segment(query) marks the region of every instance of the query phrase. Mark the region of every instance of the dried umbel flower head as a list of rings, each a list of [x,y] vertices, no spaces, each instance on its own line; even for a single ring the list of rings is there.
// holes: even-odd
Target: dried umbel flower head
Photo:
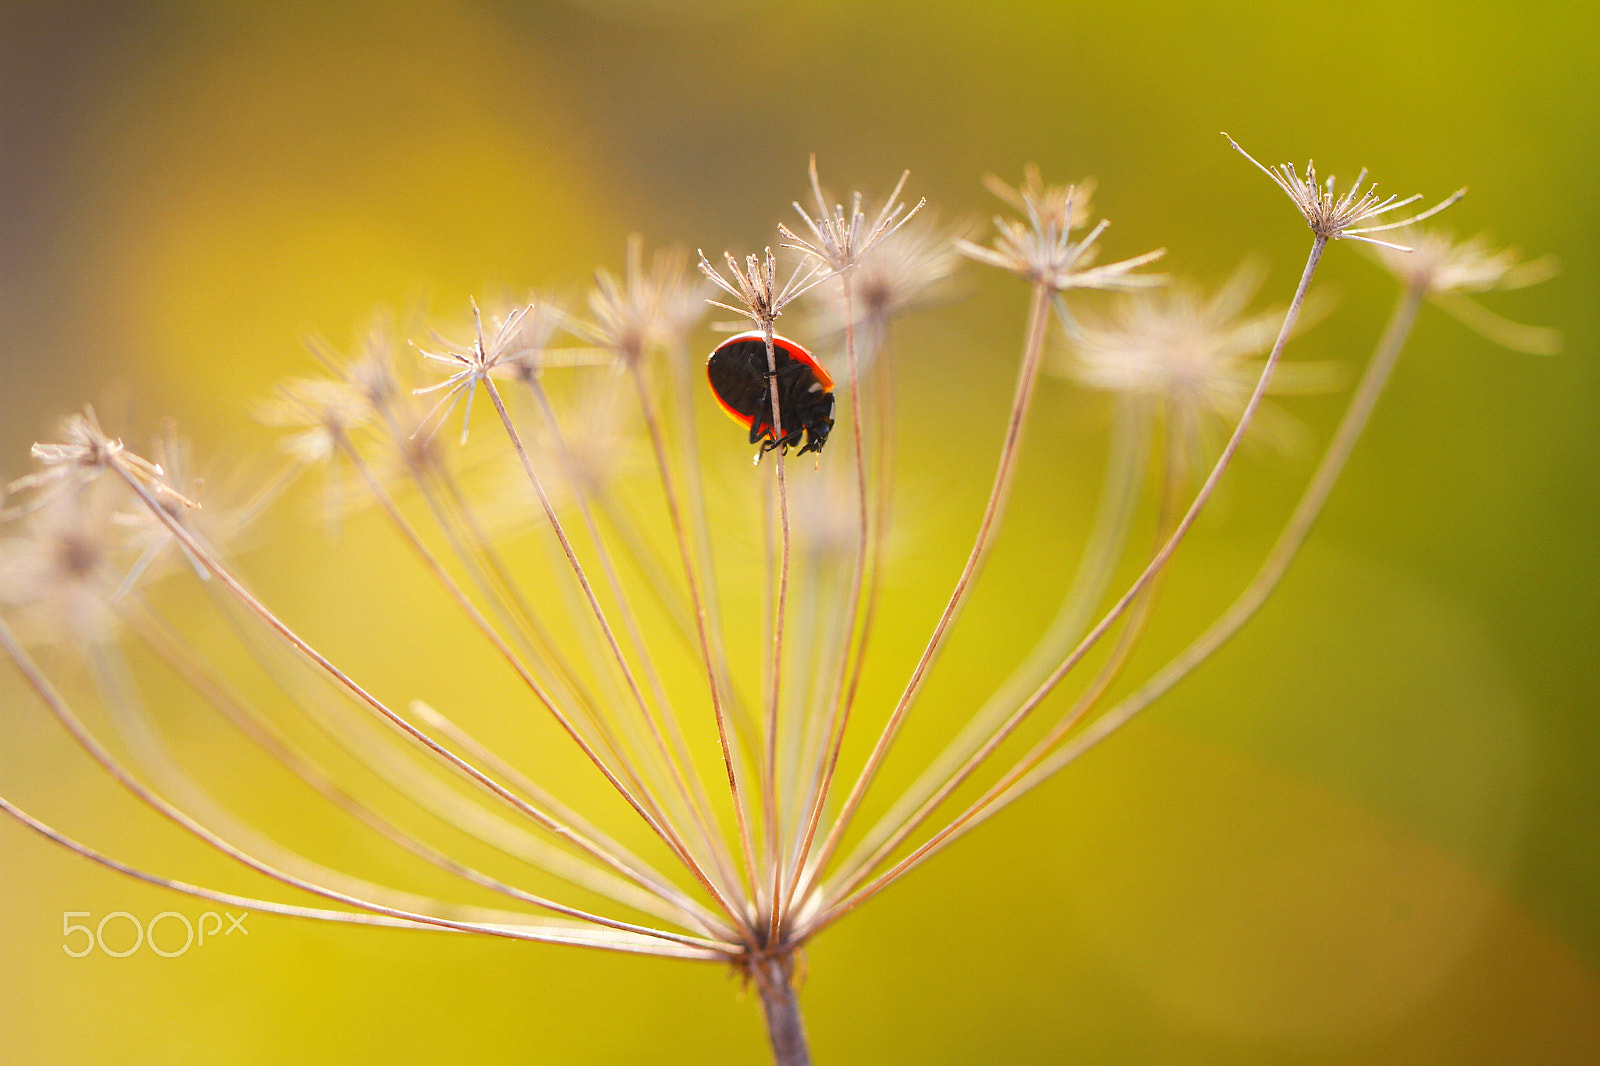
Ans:
[[[253,470],[232,469],[214,477],[198,473],[190,442],[179,434],[175,421],[165,420],[149,451],[167,486],[182,486],[184,496],[167,493],[157,496],[160,514],[143,507],[129,507],[118,513],[117,522],[124,528],[125,545],[139,554],[123,580],[119,596],[137,584],[157,577],[163,568],[185,560],[203,580],[205,571],[182,548],[170,525],[177,522],[216,555],[230,555],[240,550],[244,536],[289,482],[292,472],[256,479]]]
[[[1336,195],[1334,177],[1330,175],[1322,186],[1318,184],[1314,164],[1308,161],[1306,177],[1302,179],[1291,162],[1268,168],[1256,160],[1224,133],[1231,146],[1265,174],[1291,199],[1315,234],[1325,240],[1349,239],[1404,250],[1404,246],[1390,243],[1367,235],[1412,225],[1442,211],[1459,200],[1466,192],[1465,187],[1433,207],[1403,220],[1368,226],[1361,224],[1420,200],[1422,195],[1379,197],[1375,184],[1362,190],[1368,172],[1363,168],[1347,192]]]
[[[0,538],[0,605],[18,613],[18,626],[29,640],[93,643],[112,639],[118,630],[111,601],[122,584],[126,555],[123,532],[115,517],[122,493],[109,481],[98,479],[47,494],[17,522],[18,532]]]
[[[418,346],[418,352],[425,360],[444,366],[450,371],[442,381],[413,390],[419,395],[443,392],[428,420],[446,418],[464,392],[466,397],[461,440],[465,443],[470,427],[471,405],[477,390],[491,375],[527,381],[536,377],[545,366],[600,362],[602,358],[591,355],[554,354],[548,345],[561,313],[536,298],[503,314],[490,315],[490,332],[485,334],[484,317],[475,300],[470,301],[474,334],[467,343],[453,342],[433,332],[431,350]]]
[[[629,367],[640,362],[654,349],[678,350],[685,342],[689,332],[703,315],[705,306],[699,286],[691,283],[685,255],[678,249],[659,249],[645,268],[642,238],[634,234],[628,239],[624,271],[620,277],[603,268],[595,272],[595,285],[588,297],[590,320],[569,319],[567,327]]]
[[[1038,165],[1025,164],[1023,183],[1012,187],[995,175],[986,175],[983,180],[986,188],[1021,215],[1037,215],[1042,222],[1070,229],[1080,228],[1088,220],[1092,195],[1096,186],[1095,178],[1086,177],[1075,183],[1064,185],[1046,185]]]
[[[35,443],[30,453],[43,469],[12,482],[7,488],[8,494],[58,487],[70,488],[96,480],[108,469],[114,469],[132,484],[140,485],[157,499],[188,507],[196,506],[167,482],[159,464],[147,460],[126,449],[122,441],[111,437],[102,429],[92,407],[86,407],[82,413],[70,415],[62,422],[61,443]]]
[[[1166,249],[1159,249],[1115,263],[1093,266],[1098,253],[1095,243],[1109,223],[1104,219],[1078,240],[1071,236],[1086,221],[1088,189],[1047,187],[1039,181],[1037,169],[1030,169],[1028,180],[1014,190],[991,176],[988,187],[1009,204],[1020,207],[1025,219],[994,218],[996,234],[989,249],[964,239],[956,242],[957,249],[973,259],[1018,274],[1055,293],[1082,288],[1120,291],[1163,284],[1164,278],[1158,275],[1139,275],[1131,272],[1162,257]]]
[[[1554,330],[1517,324],[1490,311],[1468,295],[1500,290],[1516,290],[1550,279],[1559,269],[1553,256],[1523,262],[1515,248],[1493,250],[1484,236],[1459,241],[1447,232],[1423,230],[1399,234],[1411,250],[1407,252],[1384,246],[1374,248],[1374,258],[1411,291],[1425,296],[1461,322],[1493,342],[1513,350],[1546,356],[1560,351],[1561,335]]]
[[[779,231],[787,240],[787,246],[802,251],[837,275],[850,270],[875,246],[909,221],[927,203],[924,197],[908,211],[899,196],[910,173],[905,171],[870,223],[862,209],[862,194],[855,192],[849,211],[837,203],[830,206],[820,184],[814,155],[810,158],[809,175],[817,212],[814,217],[796,201],[793,206],[802,219],[810,237],[802,237],[780,222]]]
[[[953,298],[958,287],[953,281],[964,260],[954,245],[971,231],[969,226],[941,227],[925,217],[890,233],[861,258],[848,276],[852,292],[853,326],[868,330],[868,355],[883,341],[880,335],[889,321],[924,306]],[[846,327],[843,300],[828,300],[816,309],[816,329],[819,335],[843,333]],[[842,285],[845,279],[840,277],[829,286]]]
[[[266,425],[280,427],[302,427],[281,439],[281,447],[298,461],[307,465],[323,464],[338,455],[340,441],[371,419],[372,409],[366,397],[347,382],[324,378],[299,378],[279,383],[277,397],[258,406],[257,417]]]
[[[1210,296],[1193,283],[1180,281],[1162,289],[1119,295],[1104,314],[1081,316],[1069,338],[1068,357],[1055,364],[1058,372],[1091,388],[1117,394],[1148,414],[1165,420],[1178,458],[1187,469],[1203,454],[1203,441],[1236,423],[1260,377],[1261,359],[1271,348],[1286,313],[1282,306],[1246,315],[1245,311],[1264,277],[1260,267],[1248,261]],[[1301,392],[1330,390],[1338,379],[1327,364],[1284,363],[1272,381],[1272,392]],[[1267,428],[1272,409],[1263,407],[1257,427]],[[1280,430],[1276,438],[1282,443],[1288,430]]]
[[[303,462],[338,460],[376,504],[377,514],[515,688],[484,708],[473,676],[441,711],[418,700],[395,703],[336,664],[251,590],[189,513],[189,481],[128,453],[87,414],[69,424],[65,443],[35,447],[44,469],[12,486],[27,496],[0,521],[38,520],[0,547],[0,650],[44,709],[126,790],[202,842],[284,888],[316,894],[319,907],[239,896],[133,869],[65,836],[3,798],[0,811],[93,861],[201,899],[322,921],[456,932],[726,964],[756,987],[779,1063],[808,1063],[794,980],[810,940],[1065,766],[1189,672],[1252,614],[1299,546],[1359,432],[1411,320],[1389,330],[1316,474],[1257,578],[1193,645],[1141,684],[1123,677],[1166,588],[1160,578],[1253,425],[1326,243],[1385,203],[1327,197],[1339,226],[1318,234],[1292,303],[1277,328],[1245,312],[1255,281],[1243,272],[1214,295],[1186,287],[1133,299],[1079,328],[1065,309],[1074,288],[1147,289],[1161,279],[1132,272],[1159,252],[1096,268],[1083,188],[1053,189],[1031,170],[1020,189],[997,189],[1026,219],[1001,223],[993,248],[959,242],[962,253],[1025,278],[1033,291],[991,480],[949,593],[921,641],[881,640],[886,615],[905,625],[891,598],[892,425],[860,431],[865,411],[887,422],[894,374],[850,375],[854,452],[811,473],[791,502],[784,465],[727,493],[707,491],[694,420],[710,401],[684,340],[694,316],[682,267],[662,258],[649,270],[636,241],[620,278],[601,273],[586,323],[541,316],[541,302],[475,316],[468,341],[428,344],[419,362],[445,368],[429,418],[381,344],[324,379],[286,388],[275,416],[295,426],[290,450]],[[1061,617],[989,702],[960,691],[948,715],[927,715],[924,693],[998,542],[1010,501],[1048,338],[1059,322],[1078,332],[1079,378],[1228,436],[1202,481],[1150,461],[1150,437],[1109,448],[1104,512]],[[92,648],[129,682],[98,694],[119,724],[135,724],[125,758],[102,745],[11,628],[53,596],[78,634],[138,633],[144,658],[169,672],[336,810],[423,866],[424,891],[316,864],[231,816],[148,739],[137,672],[115,661],[115,641]],[[908,231],[899,208],[828,207],[812,171],[819,210],[801,250],[813,259],[780,284],[773,254],[700,269],[770,341],[774,320],[808,289],[842,302]],[[397,438],[430,440],[447,412],[482,388],[499,424],[487,437],[513,461],[533,499],[491,484],[543,527],[511,545],[491,536],[484,499],[446,439],[428,459],[394,451]],[[127,612],[118,594],[140,555],[154,546],[184,554],[208,580],[207,615],[189,619],[196,641],[149,604]],[[475,711],[511,730],[538,716],[537,759],[565,752],[603,797],[576,802],[478,736],[458,715]],[[924,243],[905,257],[868,312],[882,318],[950,263]],[[904,791],[884,796],[911,716],[950,742]],[[274,713],[331,741],[342,764],[372,770],[337,780],[272,724]],[[261,675],[233,686],[202,649],[232,634]],[[655,475],[620,486],[615,456],[636,425]],[[546,389],[545,367],[601,360],[573,372],[600,380]],[[1147,530],[1140,477],[1158,465],[1167,473]],[[394,612],[427,639],[452,626],[430,615]],[[410,802],[418,826],[389,815],[396,793]],[[402,457],[388,477],[374,468],[373,448]],[[589,347],[554,348],[558,325]],[[961,441],[975,448],[986,432],[975,418]],[[856,315],[838,311],[851,353]],[[468,902],[486,891],[502,910]],[[396,500],[396,478],[416,495]]]
[[[762,256],[748,255],[743,266],[730,252],[723,252],[727,268],[726,276],[708,261],[702,250],[699,254],[698,269],[708,280],[738,301],[738,307],[710,299],[710,304],[749,318],[759,330],[771,334],[776,320],[790,303],[828,277],[825,267],[819,262],[797,267],[780,287],[777,278],[777,259],[769,247]]]
[[[96,644],[116,636],[115,603],[151,573],[151,564],[174,542],[164,531],[173,523],[189,524],[201,506],[176,488],[163,464],[141,457],[104,432],[92,408],[63,420],[61,443],[36,443],[31,453],[43,468],[6,486],[9,506],[0,515],[0,522],[10,523],[18,532],[0,539],[0,605],[21,611],[25,632],[32,639]],[[158,458],[171,462],[185,460],[185,450],[170,428],[158,442]],[[219,543],[244,523],[229,524],[219,512],[206,523]]]

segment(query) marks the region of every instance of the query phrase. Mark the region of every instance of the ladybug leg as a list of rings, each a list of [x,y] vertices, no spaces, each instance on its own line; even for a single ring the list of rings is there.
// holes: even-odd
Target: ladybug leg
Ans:
[[[771,385],[771,375],[763,372],[764,389],[756,411],[751,418],[750,423],[748,443],[755,444],[765,436],[770,435],[770,427],[766,419],[770,418],[771,405],[773,392]]]
[[[762,448],[762,453],[798,442],[799,436],[798,431],[792,430],[786,433],[783,441],[776,440],[775,431],[770,422],[771,409],[776,383],[780,377],[789,376],[798,368],[794,365],[789,365],[779,369],[776,374],[765,370],[761,375],[765,382],[765,389],[759,407],[759,413],[752,418],[749,439],[749,443],[753,444],[764,437],[768,438]]]

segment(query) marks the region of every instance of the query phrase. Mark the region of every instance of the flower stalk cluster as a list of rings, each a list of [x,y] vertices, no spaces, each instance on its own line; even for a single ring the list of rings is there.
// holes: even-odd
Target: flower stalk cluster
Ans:
[[[724,963],[756,987],[778,1063],[810,1061],[794,978],[809,940],[1056,773],[1181,680],[1243,625],[1284,575],[1359,439],[1424,299],[1528,350],[1553,350],[1554,335],[1498,320],[1464,296],[1541,279],[1548,266],[1418,232],[1395,244],[1368,235],[1416,223],[1460,197],[1398,224],[1373,221],[1413,201],[1301,178],[1292,166],[1264,168],[1314,231],[1307,263],[1285,310],[1248,314],[1255,283],[1242,275],[1211,299],[1144,270],[1163,250],[1095,265],[1106,222],[1090,224],[1089,185],[990,184],[1016,216],[997,218],[990,244],[940,233],[901,199],[905,175],[876,212],[826,196],[814,163],[799,226],[780,226],[780,251],[697,264],[723,299],[707,300],[684,257],[630,246],[622,276],[601,271],[583,314],[535,298],[499,311],[472,306],[464,341],[436,332],[408,354],[389,328],[374,329],[351,359],[323,354],[324,376],[289,383],[263,414],[282,427],[292,469],[337,471],[330,512],[363,499],[502,665],[518,696],[494,721],[547,721],[607,800],[572,802],[481,736],[470,706],[435,706],[349,674],[269,604],[235,562],[232,542],[280,484],[235,507],[197,491],[169,437],[151,460],[136,456],[87,412],[66,421],[62,442],[34,447],[39,470],[9,485],[0,550],[0,654],[43,710],[140,803],[267,880],[258,898],[145,871],[63,833],[7,796],[0,809],[54,842],[124,874],[217,903],[315,920],[436,930]],[[960,257],[1019,276],[1032,292],[992,476],[960,569],[918,652],[906,663],[873,658],[891,564],[893,321],[943,285]],[[1283,533],[1238,599],[1179,656],[1115,703],[1108,701],[1160,600],[1167,567],[1256,424],[1328,243],[1363,240],[1402,281],[1401,302]],[[884,774],[990,557],[1012,497],[1042,376],[1053,371],[1118,400],[1099,516],[1056,619],[989,700],[975,699],[944,750],[899,795],[882,797]],[[747,492],[713,494],[708,483],[732,476],[693,413],[708,406],[691,347],[707,303],[748,319],[766,340],[768,372],[776,377],[775,322],[802,299],[833,323],[848,406],[850,451],[793,472],[779,446],[771,466],[743,469]],[[176,756],[145,708],[155,690],[213,711],[343,818],[464,889],[448,898],[319,864],[245,819]],[[155,585],[170,573],[204,579],[219,632],[235,634],[250,678],[235,677],[201,650],[196,618],[174,612]],[[72,650],[87,680],[63,686],[36,654],[44,642]],[[862,699],[868,662],[902,677],[892,701]],[[761,531],[755,571],[734,556],[726,529]],[[118,736],[111,744],[77,707],[84,699],[101,705]],[[366,771],[358,783],[331,769],[323,744]],[[272,897],[273,885],[311,892],[325,905],[295,905]],[[468,440],[471,411],[481,391],[494,417]],[[777,388],[769,389],[774,440],[785,439]],[[443,842],[452,834],[475,841],[470,861]],[[438,430],[459,411],[463,428],[453,446]],[[372,780],[406,801],[402,811],[372,792]]]

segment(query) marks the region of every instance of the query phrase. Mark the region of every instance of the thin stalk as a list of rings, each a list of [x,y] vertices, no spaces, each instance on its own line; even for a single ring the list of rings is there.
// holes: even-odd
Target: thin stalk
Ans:
[[[218,711],[245,736],[324,799],[391,843],[442,869],[453,871],[458,864],[339,785],[322,766],[293,743],[256,707],[233,690],[186,641],[140,603],[122,610],[121,616],[168,669]],[[518,829],[516,843],[472,827],[459,819],[446,817],[445,822],[510,855],[567,881],[662,920],[700,924],[702,919],[665,898],[666,894],[654,885],[646,890],[584,862]],[[370,885],[365,894],[374,895],[379,886]]]
[[[1016,390],[995,476],[973,547],[929,641],[914,668],[910,678],[822,846],[815,867],[822,870],[836,850],[894,740],[960,607],[964,604],[974,575],[987,555],[992,531],[1007,499],[1017,459],[1022,431],[1042,360],[1050,290],[1044,283],[1035,283]]]
[[[725,883],[733,883],[732,868],[720,835],[713,832],[710,803],[692,769],[693,763],[667,694],[618,573],[583,492],[574,492],[576,503],[647,681],[654,693],[657,711],[653,714],[642,700],[637,707],[679,799],[694,824]],[[547,394],[535,376],[529,382],[566,463],[571,466],[572,457]],[[668,724],[663,730],[662,719]]]
[[[160,815],[228,857],[280,883],[338,902],[376,913],[444,927],[484,932],[483,927],[392,907],[334,890],[279,869],[236,847],[129,774],[104,746],[95,738],[19,644],[6,624],[0,619],[0,650],[8,654],[30,687],[74,740],[112,779]],[[697,947],[727,950],[729,946],[695,937],[643,927],[541,899],[536,904],[556,914],[610,928]],[[143,496],[147,491],[134,475],[115,463],[112,467]],[[217,576],[207,559],[207,569]]]
[[[1003,729],[1027,716],[1103,636],[1166,565],[1218,485],[1256,412],[1304,303],[1305,296],[1327,244],[1327,238],[1317,234],[1281,329],[1240,418],[1212,469],[1170,537],[1120,599],[1016,712]],[[965,832],[975,818],[981,821],[988,816],[987,808],[1001,797],[991,790],[944,828],[876,879],[845,897],[833,896],[821,907],[818,918],[805,930],[808,936],[835,921]],[[1105,721],[1104,715],[1088,732]]]
[[[468,800],[407,755],[416,753],[359,737],[352,721],[328,707],[322,691],[300,684],[300,670],[288,671],[270,660],[292,654],[299,665],[299,652],[260,640],[235,617],[243,608],[221,590],[212,589],[213,598],[227,614],[239,640],[320,732],[403,799],[425,813],[520,859],[524,841],[544,845],[513,823]],[[687,922],[718,938],[732,935],[720,917],[627,850],[566,813],[564,807],[543,794],[522,789],[533,801],[518,811],[560,842],[604,865],[689,918]],[[380,716],[377,721],[405,739],[413,739],[399,726]],[[413,710],[431,726],[434,718],[415,710],[421,705],[413,700]],[[341,689],[332,688],[335,695],[349,695]]]
[[[354,698],[464,776],[537,823],[542,819],[539,811],[385,705],[314,648],[253,595],[231,571],[214,557],[182,523],[167,512],[135,473],[116,460],[108,466],[226,590],[259,619]],[[696,866],[689,866],[726,915],[737,925],[747,929],[737,911]],[[673,839],[635,800],[629,804],[671,848]],[[611,781],[627,801],[631,794],[613,777]],[[560,835],[562,826],[546,826]]]
[[[1050,751],[1097,704],[1124,668],[1149,620],[1165,570],[1144,589],[1128,613],[1128,620],[1106,662],[1060,721],[985,794],[997,794]],[[832,898],[842,898],[860,884],[907,839],[1020,727],[1025,717],[1016,714],[991,733],[933,793],[864,859],[841,865],[840,884],[831,891]],[[1174,522],[1182,461],[1175,438],[1169,435],[1156,538],[1157,545],[1170,536]]]
[[[474,933],[524,941],[554,943],[635,954],[705,960],[727,959],[727,953],[627,938],[628,934],[606,929],[582,930],[576,926],[528,923],[480,923],[448,921],[427,916],[403,917],[396,913],[371,913],[313,908],[227,893],[152,874],[113,858],[63,834],[0,796],[0,810],[34,832],[94,863],[144,883],[222,905],[257,912],[343,924],[442,932]],[[308,890],[325,898],[338,898],[328,893]]]
[[[536,494],[569,565],[579,584],[592,615],[597,623],[633,705],[642,719],[651,721],[646,698],[609,621],[543,486],[534,470],[530,459],[497,387],[486,379],[485,387],[511,443]],[[665,825],[669,825],[665,812],[654,798],[654,790],[645,787],[642,779],[635,774],[641,797],[647,797]],[[680,834],[673,828],[671,833],[688,850]],[[602,566],[606,571],[614,576],[609,566]]]
[[[541,807],[567,827],[568,834],[585,840],[584,849],[598,849],[633,867],[649,880],[652,890],[681,906],[688,902],[697,921],[716,920],[702,905],[690,900],[660,874],[632,852],[538,784],[496,752],[435,708],[420,700],[413,700],[410,709],[440,735],[448,739]]]
[[[456,605],[504,659],[538,701],[550,711],[569,736],[604,774],[611,771],[591,742],[579,733],[570,716],[560,709],[552,694],[534,677],[530,666],[522,660],[476,606],[383,487],[349,439],[341,437],[339,446],[395,530]],[[580,699],[580,705],[599,736],[600,741],[618,762],[619,774],[628,778],[639,795],[647,792],[639,775],[628,758],[621,743],[594,708],[590,699]],[[465,555],[464,546],[459,546],[441,512],[436,510],[435,516],[460,557]],[[422,496],[432,504],[432,493],[425,490]],[[498,597],[487,595],[489,601],[498,603]]]
[[[635,364],[632,373],[641,409],[650,436],[665,500],[691,598],[701,658],[706,674],[722,759],[728,782],[739,840],[750,882],[746,887],[753,899],[756,892],[754,881],[756,867],[749,815],[741,788],[732,739],[729,734],[727,716],[717,664],[726,660],[719,647],[714,650],[712,632],[709,626],[707,600],[702,594],[666,451],[664,437],[642,370]],[[700,517],[704,523],[703,506]]]
[[[1225,612],[1196,640],[1137,691],[1131,694],[1013,788],[1003,800],[1006,804],[1078,757],[1161,696],[1225,643],[1260,607],[1281,580],[1313,526],[1367,424],[1407,338],[1425,293],[1414,288],[1406,289],[1320,463],[1286,525],[1255,576]]]
[[[777,773],[778,714],[781,700],[781,679],[791,553],[791,535],[786,475],[786,448],[778,447],[775,458],[777,494],[779,506],[780,552],[773,626],[764,765],[763,797],[766,827],[766,850],[772,874],[767,943],[775,942],[781,920],[782,855],[779,840],[779,803]],[[769,395],[773,421],[774,440],[785,440],[782,424],[772,323],[769,317],[762,326],[769,368]]]
[[[619,540],[626,556],[635,564],[654,603],[674,629],[682,642],[684,651],[697,658],[701,654],[690,606],[686,603],[681,590],[674,584],[669,561],[660,557],[660,549],[645,532],[635,508],[626,499],[620,498],[603,486],[596,486],[595,507],[611,534]]]
[[[151,723],[120,654],[112,645],[102,644],[91,650],[92,674],[119,735],[138,769],[191,817],[229,845],[230,850],[251,855],[301,879],[402,909],[418,910],[439,904],[437,900],[391,889],[311,861],[236,818],[215,796],[182,767]],[[548,906],[548,900],[457,861],[417,840],[407,851],[461,880],[535,906]],[[643,912],[662,918],[650,905]],[[673,916],[665,920],[682,921],[681,917]]]
[[[531,663],[543,663],[552,673],[554,680],[592,722],[599,717],[599,702],[573,667],[560,652],[557,644],[518,586],[512,574],[490,542],[472,506],[453,477],[444,470],[435,470],[431,479],[425,471],[415,470],[412,474],[423,497],[452,546],[479,586],[528,654]],[[586,648],[593,665],[592,648]]]
[[[649,811],[649,820],[669,845],[680,839],[626,752],[620,738],[616,737],[602,717],[594,715],[591,720],[606,747],[617,760],[617,768],[610,766],[539,682],[446,570],[374,477],[349,441],[345,439],[340,442],[355,469],[365,479],[367,488],[398,532],[468,618],[503,657],[534,696],[552,715],[569,738],[636,810]]]
[[[888,345],[888,325],[886,316],[877,315],[867,335],[876,338],[875,413],[877,436],[874,451],[875,517],[871,539],[870,572],[849,681],[844,697],[847,706],[852,705],[860,684],[879,600],[883,588],[881,579],[887,556],[888,531],[891,527],[893,494],[894,437],[892,431],[895,410],[891,352]],[[800,867],[801,882],[809,884],[814,878],[819,865],[813,851],[810,862]],[[836,767],[840,746],[836,743],[830,758]],[[847,639],[856,639],[856,634],[846,634]]]
[[[1118,406],[1097,513],[1077,575],[1054,620],[1017,671],[1010,676],[940,754],[870,830],[842,866],[857,869],[863,856],[877,852],[888,838],[914,814],[1000,726],[1011,709],[1020,704],[1071,647],[1091,621],[1093,608],[1103,597],[1119,557],[1127,550],[1128,536],[1145,479],[1150,420],[1141,406],[1124,402]]]
[[[858,542],[850,580],[845,597],[845,612],[836,681],[827,701],[832,708],[824,736],[829,740],[821,753],[821,771],[806,815],[800,843],[793,856],[787,893],[783,898],[781,910],[788,911],[811,849],[824,811],[848,725],[856,688],[848,679],[855,630],[860,612],[869,543],[869,516],[862,416],[860,377],[853,306],[853,271],[840,276],[845,329],[845,342],[851,399],[851,433],[857,492]]]
[[[672,406],[677,414],[678,430],[685,460],[681,465],[687,507],[681,509],[665,446],[649,391],[645,387],[642,369],[636,367],[634,375],[650,430],[677,543],[680,547],[713,698],[721,701],[714,709],[720,717],[730,707],[736,722],[745,718],[740,709],[738,694],[734,688],[723,638],[719,593],[702,472],[698,461],[699,451],[687,347],[680,339],[667,354],[675,385],[677,400]],[[698,571],[692,559],[697,550],[700,558]],[[692,544],[685,528],[685,523],[693,530]]]
[[[485,379],[484,384],[523,468],[538,496],[560,544],[635,699],[642,704],[643,697],[592,588],[540,481],[500,394],[492,379]],[[714,885],[698,861],[689,852],[680,837],[663,824],[662,828],[670,833],[665,839],[679,857],[735,923],[744,929],[748,928],[744,915],[726,895],[724,889]]]

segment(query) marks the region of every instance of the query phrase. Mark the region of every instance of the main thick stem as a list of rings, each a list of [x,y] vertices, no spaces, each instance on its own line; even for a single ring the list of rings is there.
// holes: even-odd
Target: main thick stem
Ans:
[[[760,996],[770,1042],[776,1066],[810,1066],[811,1060],[793,981],[793,958],[787,956],[764,960],[758,964],[755,980]]]

